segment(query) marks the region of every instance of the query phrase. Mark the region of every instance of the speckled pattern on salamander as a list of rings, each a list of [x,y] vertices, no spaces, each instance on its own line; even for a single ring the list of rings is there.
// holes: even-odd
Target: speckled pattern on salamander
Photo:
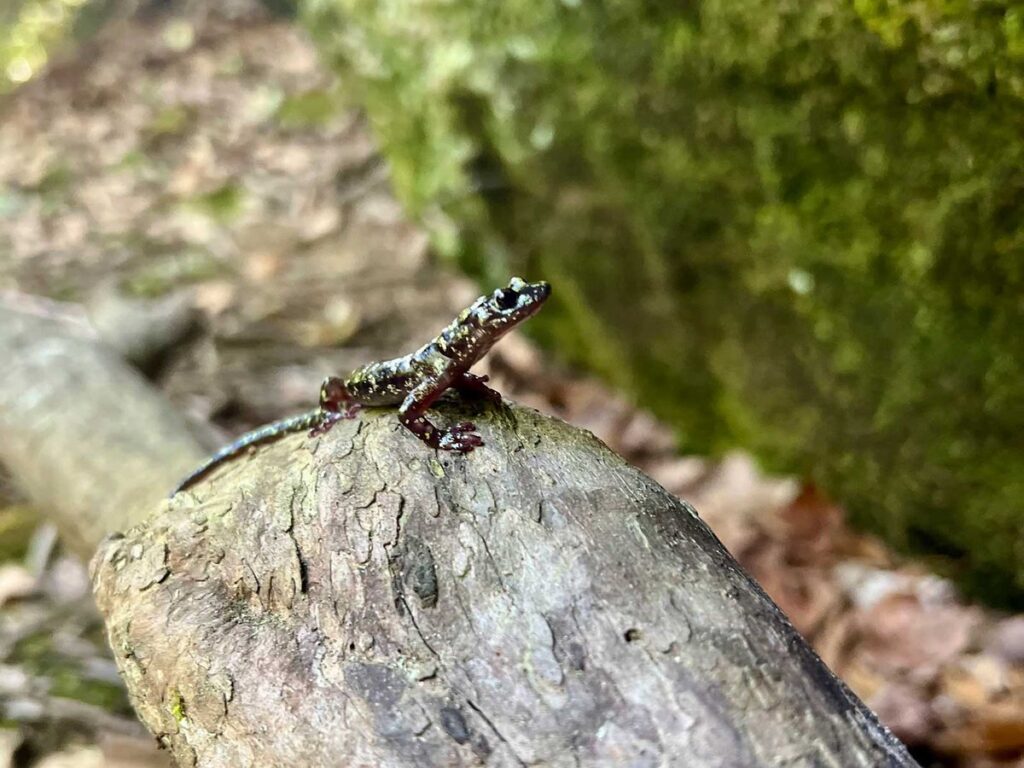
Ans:
[[[487,378],[469,373],[469,368],[482,358],[501,337],[537,312],[551,293],[547,282],[528,283],[514,276],[506,286],[478,299],[465,309],[435,338],[411,354],[391,360],[364,365],[345,378],[330,376],[322,384],[317,409],[267,425],[246,434],[219,451],[181,482],[172,494],[189,487],[220,465],[238,455],[251,446],[271,441],[290,433],[308,430],[311,437],[326,432],[340,419],[353,418],[362,406],[398,405],[398,419],[407,429],[432,448],[466,453],[483,444],[472,423],[464,422],[446,429],[439,428],[426,418],[426,411],[448,389],[498,402],[501,395],[486,385]]]

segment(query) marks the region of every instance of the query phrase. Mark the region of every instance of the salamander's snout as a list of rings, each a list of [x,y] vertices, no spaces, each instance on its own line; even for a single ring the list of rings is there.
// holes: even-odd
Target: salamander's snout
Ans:
[[[487,330],[490,345],[513,327],[531,317],[539,311],[551,293],[551,285],[544,281],[529,283],[517,277],[512,277],[506,287],[497,289],[489,296],[483,296],[475,302],[465,319],[474,323],[476,327]]]
[[[481,297],[475,305],[472,315],[477,326],[488,329],[495,340],[512,328],[537,313],[541,308],[551,292],[551,287],[547,282],[541,281],[530,283],[514,276],[505,287],[497,289],[488,297]]]
[[[527,282],[518,277],[513,277],[509,282],[508,287],[502,292],[515,295],[518,299],[520,304],[529,303],[542,303],[547,299],[551,292],[551,285],[545,281],[540,281],[532,283]]]

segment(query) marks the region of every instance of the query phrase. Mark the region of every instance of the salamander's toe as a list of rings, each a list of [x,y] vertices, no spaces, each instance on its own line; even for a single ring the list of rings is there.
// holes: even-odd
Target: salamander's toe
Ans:
[[[468,421],[456,425],[448,430],[440,439],[438,447],[443,450],[447,450],[465,453],[483,445],[483,439],[475,432],[476,426]]]
[[[331,428],[342,416],[341,414],[330,412],[323,414],[321,421],[310,429],[308,433],[308,437],[314,437],[322,435],[328,432]]]

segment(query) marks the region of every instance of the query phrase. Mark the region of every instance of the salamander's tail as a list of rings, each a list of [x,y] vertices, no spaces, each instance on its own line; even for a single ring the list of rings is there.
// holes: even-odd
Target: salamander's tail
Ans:
[[[223,463],[237,456],[251,446],[271,442],[287,434],[313,429],[321,424],[325,416],[319,408],[296,416],[280,420],[246,433],[233,442],[220,449],[205,462],[180,482],[178,486],[171,492],[170,497],[193,485]]]

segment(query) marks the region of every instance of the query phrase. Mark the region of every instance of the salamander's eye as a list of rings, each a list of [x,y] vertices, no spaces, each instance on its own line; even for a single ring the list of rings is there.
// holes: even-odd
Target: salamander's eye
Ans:
[[[508,310],[513,308],[518,304],[519,294],[515,291],[507,289],[502,289],[495,293],[495,302],[498,307],[503,310]]]

